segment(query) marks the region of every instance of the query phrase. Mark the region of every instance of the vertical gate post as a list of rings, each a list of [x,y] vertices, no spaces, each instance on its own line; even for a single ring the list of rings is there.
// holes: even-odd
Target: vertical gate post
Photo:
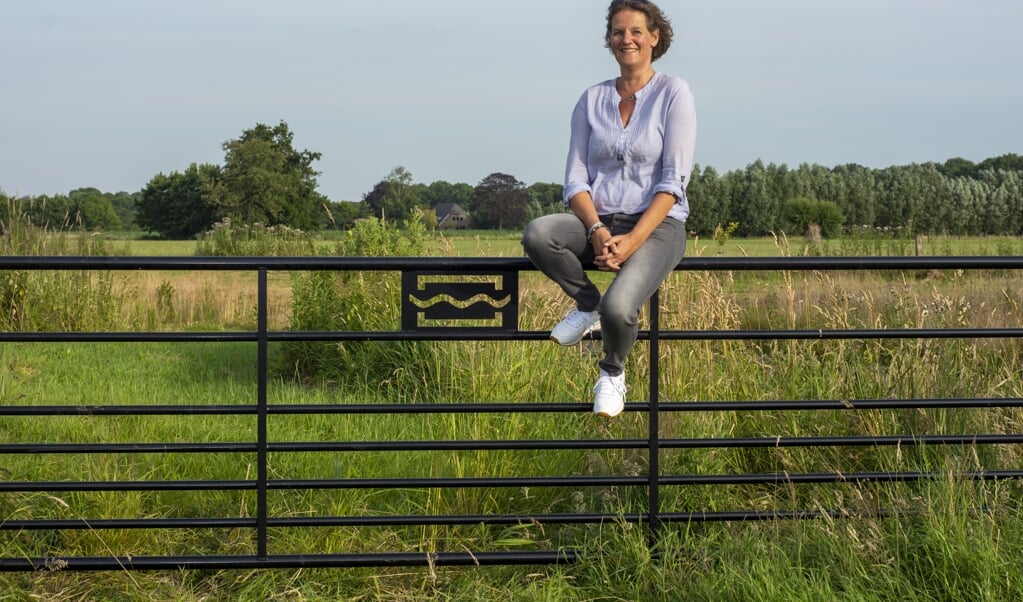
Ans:
[[[264,561],[268,556],[267,544],[268,534],[267,484],[268,474],[267,464],[268,437],[267,418],[268,414],[267,393],[268,349],[268,284],[267,269],[265,266],[258,269],[257,312],[257,447],[257,557]]]
[[[659,478],[660,471],[659,462],[659,289],[654,292],[649,302],[650,324],[650,334],[649,339],[650,353],[649,413],[648,417],[649,429],[649,454],[648,463],[649,489],[648,504],[651,549],[657,553],[659,541],[660,519]]]

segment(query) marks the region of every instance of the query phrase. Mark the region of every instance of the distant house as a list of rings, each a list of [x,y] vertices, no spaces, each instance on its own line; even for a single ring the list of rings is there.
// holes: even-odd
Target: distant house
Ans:
[[[437,228],[441,230],[448,229],[465,229],[469,227],[470,217],[468,213],[456,203],[440,203],[435,208],[437,220]]]

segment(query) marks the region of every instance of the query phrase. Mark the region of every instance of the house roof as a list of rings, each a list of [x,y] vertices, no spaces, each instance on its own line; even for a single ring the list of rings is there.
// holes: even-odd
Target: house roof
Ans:
[[[435,206],[435,210],[438,221],[442,221],[450,215],[468,215],[468,213],[456,203],[440,203]]]

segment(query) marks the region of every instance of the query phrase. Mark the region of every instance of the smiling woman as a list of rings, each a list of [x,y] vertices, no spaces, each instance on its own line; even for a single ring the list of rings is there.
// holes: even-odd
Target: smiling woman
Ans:
[[[574,345],[596,329],[601,329],[605,357],[599,362],[600,376],[594,388],[594,414],[611,417],[625,410],[625,359],[637,339],[639,310],[684,257],[686,239],[685,223],[689,210],[685,190],[693,165],[696,129],[695,103],[685,80],[653,70],[653,62],[665,54],[674,36],[669,20],[654,3],[643,0],[614,0],[608,7],[605,42],[619,66],[619,77],[588,87],[573,110],[563,201],[572,212],[543,216],[528,224],[523,236],[523,248],[539,270],[556,282],[576,305],[551,332],[551,339],[562,345]],[[614,279],[603,295],[582,266],[591,261],[598,269],[615,273]]]

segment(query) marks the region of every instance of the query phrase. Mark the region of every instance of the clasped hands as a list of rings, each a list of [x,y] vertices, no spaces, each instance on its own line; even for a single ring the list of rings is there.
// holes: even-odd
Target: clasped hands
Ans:
[[[617,272],[633,253],[635,249],[630,233],[612,236],[605,228],[596,232],[592,241],[595,256],[594,263],[599,270]]]

